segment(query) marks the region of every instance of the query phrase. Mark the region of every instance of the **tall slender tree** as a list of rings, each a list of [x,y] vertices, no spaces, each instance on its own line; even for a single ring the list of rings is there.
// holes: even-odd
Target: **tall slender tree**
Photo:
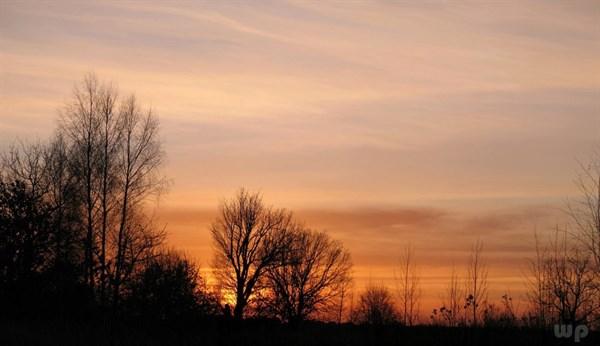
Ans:
[[[488,268],[482,257],[483,249],[483,243],[481,240],[477,240],[477,242],[472,246],[469,264],[467,272],[466,291],[468,295],[467,302],[471,311],[471,323],[473,326],[477,326],[479,322],[479,316],[481,308],[484,306],[487,299],[488,287]]]
[[[453,265],[450,278],[445,290],[442,302],[442,306],[444,309],[443,313],[447,321],[448,326],[453,327],[461,324],[461,307],[463,306],[462,301],[463,294],[461,286],[462,283],[454,266]]]
[[[46,201],[52,206],[52,244],[54,255],[54,265],[57,276],[66,270],[65,265],[72,266],[79,261],[78,256],[80,237],[78,230],[81,221],[80,214],[80,197],[77,191],[76,177],[73,173],[69,163],[70,154],[67,142],[61,133],[57,133],[46,147],[44,160],[46,167],[45,177],[48,190]]]
[[[96,263],[94,254],[96,247],[96,216],[98,199],[97,188],[98,184],[97,163],[99,158],[98,149],[100,142],[99,132],[100,120],[98,116],[99,102],[102,87],[94,74],[90,73],[85,76],[82,82],[74,87],[72,101],[67,103],[61,114],[61,131],[70,142],[72,149],[71,154],[72,166],[75,170],[83,198],[83,206],[85,217],[84,259],[83,264],[85,282],[93,292],[96,281]]]
[[[65,138],[69,147],[69,163],[82,197],[83,221],[85,230],[84,245],[84,281],[98,297],[102,305],[108,305],[110,287],[113,307],[118,305],[123,281],[127,279],[138,263],[151,254],[151,249],[162,241],[162,234],[154,230],[142,211],[143,205],[154,193],[162,191],[166,184],[159,171],[165,157],[161,147],[158,118],[150,111],[144,111],[133,96],[121,100],[112,84],[99,82],[95,75],[89,74],[75,87],[73,101],[68,103],[62,113],[59,134]]]
[[[120,148],[123,131],[122,127],[123,123],[116,108],[117,98],[117,91],[112,85],[108,84],[102,87],[99,93],[98,101],[99,133],[100,148],[99,159],[99,171],[100,189],[99,193],[100,205],[100,247],[99,252],[100,280],[100,301],[104,306],[106,303],[106,294],[108,282],[107,243],[111,225],[111,216],[115,203],[115,190],[117,187],[117,176],[116,172],[117,160],[117,153]]]
[[[151,111],[143,112],[133,95],[122,103],[120,113],[123,132],[122,136],[123,140],[120,150],[117,177],[119,184],[118,201],[119,213],[116,240],[116,255],[114,260],[113,285],[113,305],[118,305],[121,284],[131,273],[131,269],[139,259],[145,247],[150,247],[161,238],[159,234],[153,234],[148,226],[138,222],[140,207],[149,195],[160,192],[165,186],[165,181],[159,174],[159,169],[163,161],[164,156],[158,134],[158,121]],[[142,235],[141,239],[136,237]]]
[[[411,326],[418,321],[420,294],[421,296],[420,280],[415,260],[413,245],[408,244],[404,249],[400,259],[399,271],[396,274],[397,291],[399,299],[400,313],[400,322],[407,326]]]

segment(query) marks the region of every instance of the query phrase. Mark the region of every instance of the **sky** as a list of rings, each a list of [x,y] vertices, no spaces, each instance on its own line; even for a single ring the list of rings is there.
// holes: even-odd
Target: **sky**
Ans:
[[[212,253],[208,224],[215,218],[219,203],[242,187],[261,192],[266,203],[293,210],[306,224],[343,241],[352,253],[357,291],[371,282],[394,286],[394,271],[403,247],[410,243],[414,246],[423,281],[423,312],[439,305],[439,296],[453,265],[462,274],[472,244],[479,238],[484,242],[484,257],[490,266],[490,300],[498,300],[505,290],[522,299],[528,258],[532,255],[534,229],[543,235],[566,222],[562,210],[567,199],[578,197],[573,183],[579,162],[585,162],[600,143],[600,3],[592,1],[538,1],[438,2],[403,1],[343,2],[311,1],[83,2],[1,0],[0,5],[0,151],[16,140],[33,141],[48,138],[56,126],[58,109],[69,99],[73,86],[92,70],[100,79],[116,83],[122,95],[134,92],[140,101],[159,115],[167,162],[163,170],[172,184],[156,206],[156,213],[169,232],[169,244],[186,252],[208,272]]]

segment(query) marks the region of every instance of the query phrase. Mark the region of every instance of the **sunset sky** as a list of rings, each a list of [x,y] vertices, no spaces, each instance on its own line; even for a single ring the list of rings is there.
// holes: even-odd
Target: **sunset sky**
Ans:
[[[9,1],[0,1],[0,151],[16,141],[45,140],[56,126],[58,110],[71,95],[72,87],[87,72],[94,71],[101,79],[117,83],[122,96],[134,91],[141,102],[158,112],[167,159],[164,171],[172,185],[156,207],[158,216],[169,232],[169,243],[193,257],[207,270],[212,254],[208,225],[215,216],[219,202],[241,187],[262,191],[266,203],[294,210],[312,228],[325,230],[345,243],[353,255],[356,288],[360,290],[368,281],[393,285],[393,274],[402,248],[409,242],[414,245],[423,278],[424,313],[436,305],[452,264],[462,274],[471,244],[481,238],[490,268],[490,300],[498,300],[507,289],[517,298],[522,297],[526,259],[533,251],[533,232],[550,233],[555,224],[565,224],[561,211],[567,199],[578,196],[573,182],[579,161],[585,161],[600,143],[600,5],[597,1],[507,2],[337,2],[295,1],[111,2]]]

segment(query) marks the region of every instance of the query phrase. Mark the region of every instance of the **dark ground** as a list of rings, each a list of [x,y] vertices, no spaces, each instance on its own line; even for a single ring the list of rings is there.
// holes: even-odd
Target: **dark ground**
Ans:
[[[377,327],[312,323],[293,327],[269,321],[245,321],[239,324],[222,321],[199,322],[193,325],[185,324],[152,324],[136,322],[122,323],[115,323],[110,320],[100,323],[77,323],[72,321],[20,320],[2,320],[0,327],[0,345],[170,345],[233,345],[237,346],[282,345],[288,346],[323,345],[460,345],[503,345],[516,346],[523,345],[532,346],[553,345],[600,345],[600,334],[591,333],[579,343],[575,344],[573,339],[557,339],[552,332],[529,329],[491,329],[449,328],[426,326],[407,328],[397,326]]]

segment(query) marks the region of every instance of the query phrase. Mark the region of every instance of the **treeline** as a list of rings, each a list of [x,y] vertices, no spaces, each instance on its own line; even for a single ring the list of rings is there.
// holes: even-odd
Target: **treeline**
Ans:
[[[546,242],[536,237],[536,257],[530,260],[528,310],[518,315],[507,292],[497,306],[488,295],[488,267],[484,259],[482,241],[475,242],[463,276],[453,269],[439,306],[424,320],[420,313],[421,283],[413,249],[409,245],[402,252],[395,276],[395,289],[371,284],[354,299],[352,285],[352,260],[347,248],[324,232],[312,230],[296,218],[292,212],[266,205],[259,194],[243,190],[221,204],[218,216],[210,227],[214,248],[213,274],[218,286],[209,289],[194,262],[165,245],[166,230],[155,223],[151,212],[152,202],[169,187],[161,169],[165,157],[159,136],[159,121],[151,110],[143,108],[134,96],[120,96],[113,84],[101,82],[91,73],[74,88],[71,100],[61,109],[57,128],[49,142],[15,145],[0,158],[0,300],[2,317],[51,315],[87,319],[141,318],[159,321],[240,320],[245,318],[272,319],[294,325],[307,320],[321,320],[371,325],[403,325],[430,324],[449,327],[523,327],[546,328],[558,323],[596,327],[600,318],[600,159],[583,168],[578,182],[583,198],[569,204],[568,213],[573,223]]]
[[[175,315],[214,311],[217,301],[204,290],[196,267],[187,258],[164,247],[165,231],[156,226],[146,211],[150,201],[168,186],[160,171],[164,158],[159,137],[159,123],[152,111],[143,108],[133,95],[120,98],[116,88],[108,83],[102,83],[91,73],[74,88],[72,99],[60,110],[59,125],[49,142],[30,145],[18,144],[2,155],[0,181],[0,282],[2,314],[60,314],[85,317],[152,314],[160,318]]]
[[[121,97],[113,84],[101,82],[90,73],[74,89],[72,99],[60,110],[59,125],[50,141],[31,145],[17,144],[0,157],[0,299],[3,317],[51,315],[92,319],[101,318],[137,318],[164,320],[205,318],[215,316],[240,320],[244,317],[275,318],[285,322],[295,323],[309,318],[341,316],[339,309],[351,278],[351,256],[340,242],[333,240],[325,233],[312,230],[296,220],[291,212],[266,206],[259,195],[242,190],[233,198],[221,204],[220,215],[211,227],[215,248],[214,272],[219,284],[218,289],[209,289],[195,264],[180,253],[165,246],[166,231],[156,225],[149,213],[152,203],[167,187],[167,180],[160,174],[164,156],[159,135],[159,121],[152,111],[142,107],[133,95]]]
[[[396,324],[411,326],[415,324],[428,324],[444,327],[522,328],[551,330],[556,326],[585,326],[591,330],[600,330],[600,156],[596,156],[587,164],[581,166],[576,182],[580,192],[580,197],[568,201],[563,212],[568,222],[543,236],[534,231],[531,239],[535,241],[534,256],[528,259],[527,268],[515,268],[523,273],[523,279],[528,287],[523,302],[524,306],[519,311],[509,291],[498,297],[489,297],[488,266],[485,260],[483,242],[479,240],[473,244],[466,267],[461,273],[454,267],[441,294],[439,306],[431,311],[427,320],[419,314],[421,287],[413,249],[408,245],[400,257],[395,276],[395,287],[391,289],[383,285],[370,284],[360,296],[356,306],[349,314],[351,322],[382,325]]]
[[[439,305],[431,311],[426,319],[419,312],[421,294],[420,277],[412,247],[408,245],[401,255],[394,275],[395,287],[390,288],[380,284],[370,284],[360,296],[355,307],[349,313],[350,321],[363,324],[412,326],[416,324],[427,324],[443,327],[468,327],[513,329],[520,328],[551,330],[557,326],[585,326],[591,330],[600,330],[600,156],[582,167],[577,183],[581,193],[580,197],[568,202],[564,212],[569,222],[542,236],[534,232],[532,238],[535,244],[533,257],[527,259],[527,267],[514,269],[522,271],[527,290],[519,305],[508,291],[498,297],[491,297],[488,292],[489,284],[488,275],[489,267],[485,259],[483,242],[479,240],[472,245],[466,268],[461,272],[453,268],[448,280],[441,293]]]

